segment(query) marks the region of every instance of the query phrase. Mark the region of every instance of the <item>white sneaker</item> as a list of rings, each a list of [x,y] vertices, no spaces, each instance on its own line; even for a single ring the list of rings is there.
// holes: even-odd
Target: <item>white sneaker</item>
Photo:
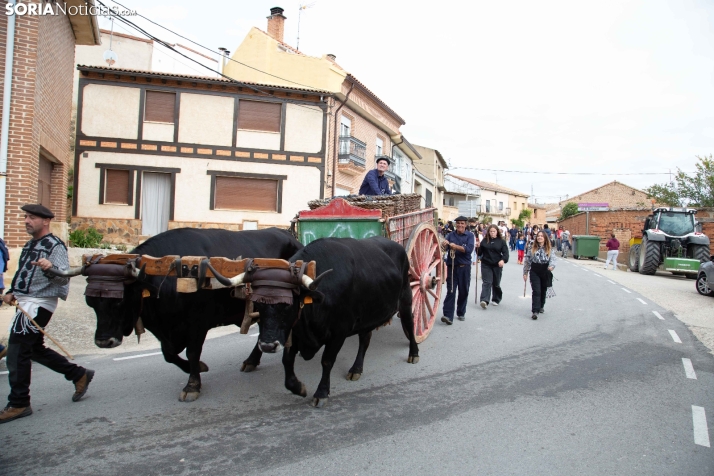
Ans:
[[[486,309],[488,304],[484,301],[482,301],[481,300],[480,305],[483,309]]]

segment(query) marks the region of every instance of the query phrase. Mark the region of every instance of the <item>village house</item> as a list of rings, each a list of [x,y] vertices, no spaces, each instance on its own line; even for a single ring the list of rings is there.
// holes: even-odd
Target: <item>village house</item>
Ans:
[[[479,188],[481,195],[480,199],[481,203],[479,214],[483,216],[490,216],[494,224],[503,221],[510,225],[510,219],[517,219],[522,210],[528,209],[528,199],[529,195],[515,190],[504,187],[498,184],[461,176],[451,175],[454,178],[472,184]]]
[[[223,79],[93,66],[78,66],[81,76],[79,84],[72,229],[94,227],[110,242],[134,244],[149,236],[177,227],[222,228],[236,230],[255,229],[273,226],[288,227],[292,218],[309,200],[323,197],[326,155],[326,92],[299,88],[230,81]]]
[[[415,148],[423,159],[422,161],[415,162],[415,166],[418,170],[434,187],[430,189],[426,189],[423,195],[425,204],[430,203],[436,208],[440,217],[444,216],[443,208],[445,204],[444,201],[444,194],[445,190],[444,183],[444,178],[445,170],[448,169],[448,165],[442,155],[438,150],[422,146],[414,145]]]
[[[0,49],[0,74],[4,79],[4,88],[10,88],[11,95],[9,104],[2,103],[3,123],[7,117],[8,128],[2,130],[2,143],[0,147],[0,197],[2,208],[0,229],[9,248],[21,246],[29,239],[23,222],[24,212],[19,208],[26,203],[40,203],[51,209],[57,217],[52,223],[51,231],[64,240],[67,240],[67,224],[64,218],[67,214],[68,172],[72,166],[70,130],[72,105],[72,89],[75,45],[96,45],[101,42],[96,15],[71,15],[68,7],[66,15],[61,10],[55,15],[0,15],[0,37],[4,40],[9,36],[12,40]],[[5,70],[7,52],[13,54],[12,71]],[[66,7],[77,6],[86,2],[78,0],[65,0]]]
[[[324,184],[325,196],[334,196],[356,194],[367,171],[375,167],[377,158],[382,156],[390,158],[391,164],[386,174],[395,192],[406,193],[416,192],[418,185],[426,186],[414,178],[414,164],[422,160],[419,153],[400,132],[400,127],[406,123],[401,117],[354,76],[343,69],[336,61],[335,55],[327,54],[319,58],[306,55],[284,42],[284,29],[286,18],[281,7],[273,7],[268,17],[267,32],[254,27],[249,32],[224,68],[226,76],[242,81],[319,90],[327,92],[325,98],[329,112],[327,117],[326,162],[326,172]]]
[[[453,220],[460,215],[468,217],[476,217],[480,214],[481,206],[481,192],[479,187],[471,183],[448,174],[444,176],[444,185],[445,189],[444,196],[443,219],[446,221]]]

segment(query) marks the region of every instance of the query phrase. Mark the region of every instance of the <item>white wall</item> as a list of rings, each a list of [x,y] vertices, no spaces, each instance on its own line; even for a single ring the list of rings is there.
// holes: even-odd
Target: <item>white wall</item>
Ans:
[[[138,129],[140,94],[140,89],[96,84],[87,84],[84,88],[84,92],[82,108],[82,132],[87,135],[92,136],[131,139],[137,139]]]
[[[315,153],[320,152],[322,145],[323,110],[318,107],[293,104],[287,104],[286,109],[285,138],[285,150],[290,151],[310,153]]]
[[[211,145],[232,146],[232,139],[234,108],[234,97],[202,94],[181,93],[180,102],[179,125],[179,142]]]

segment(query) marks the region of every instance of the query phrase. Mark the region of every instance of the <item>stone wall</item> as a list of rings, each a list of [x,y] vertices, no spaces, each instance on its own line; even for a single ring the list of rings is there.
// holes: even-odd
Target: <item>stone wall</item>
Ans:
[[[141,235],[142,227],[142,221],[134,219],[119,219],[99,218],[73,217],[70,226],[72,231],[79,229],[85,230],[92,227],[103,235],[103,242],[115,245],[119,245],[136,246],[150,237]],[[215,229],[224,229],[234,231],[242,231],[242,223],[227,224],[223,223],[190,222],[176,221],[170,221],[168,226],[170,230],[180,228]],[[259,230],[273,227],[273,225],[258,225]]]

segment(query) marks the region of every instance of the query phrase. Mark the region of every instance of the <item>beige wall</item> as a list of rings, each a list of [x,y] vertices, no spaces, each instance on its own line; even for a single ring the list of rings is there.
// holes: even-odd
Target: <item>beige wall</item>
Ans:
[[[104,137],[132,139],[137,139],[140,89],[115,86],[92,84],[87,84],[84,88],[82,111],[82,131],[85,135]]]
[[[175,211],[174,221],[224,223],[239,223],[245,220],[255,220],[261,225],[265,224],[287,226],[297,212],[307,208],[308,201],[319,197],[320,187],[320,170],[314,167],[279,164],[243,162],[223,160],[188,158],[91,151],[88,157],[82,159],[79,175],[80,185],[77,196],[78,202],[77,217],[134,218],[134,206],[106,205],[98,205],[99,171],[95,166],[96,163],[104,163],[161,167],[181,168],[181,172],[176,175]],[[269,212],[210,210],[210,191],[211,177],[207,174],[207,170],[277,175],[288,175],[287,180],[283,181],[282,213]]]
[[[286,109],[285,138],[285,150],[290,151],[310,153],[316,153],[320,151],[322,147],[322,136],[323,112],[321,108],[317,107],[310,107],[292,104],[287,104]]]
[[[182,93],[180,99],[179,134],[179,142],[211,145],[232,146],[232,138],[234,107],[234,99],[230,97],[199,94]]]
[[[117,54],[117,62],[112,66],[118,68],[140,70],[147,71],[151,70],[152,61],[153,43],[144,41],[121,37],[115,34],[111,41],[112,50]],[[106,33],[101,33],[102,44],[89,46],[77,45],[75,49],[75,64],[81,65],[106,67],[107,64],[103,57],[105,51],[109,50],[110,39],[110,35]]]
[[[169,142],[173,142],[175,125],[173,124],[149,122],[144,122],[142,136],[144,140],[160,141]]]
[[[237,147],[252,148],[257,149],[280,150],[280,144],[281,134],[273,132],[252,131],[239,129],[237,132]]]

